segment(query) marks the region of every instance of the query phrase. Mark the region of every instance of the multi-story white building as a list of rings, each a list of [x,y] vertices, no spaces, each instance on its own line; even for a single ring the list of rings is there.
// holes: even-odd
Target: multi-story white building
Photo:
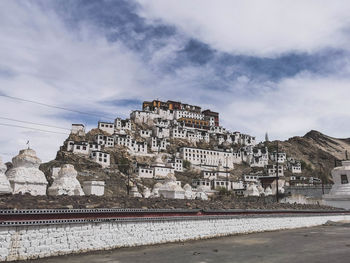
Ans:
[[[97,163],[98,163],[103,167],[109,167],[110,165],[110,154],[106,152],[100,151],[92,151],[90,154],[90,158]]]
[[[155,126],[152,128],[153,134],[153,136],[160,138],[169,138],[170,136],[170,132],[169,128],[164,127],[160,126]]]
[[[114,123],[107,122],[103,122],[99,121],[98,124],[98,129],[102,130],[106,132],[111,135],[114,134],[115,128],[115,127]]]
[[[175,171],[183,172],[183,160],[181,158],[173,157],[175,158],[168,159],[168,163],[171,167],[175,169]]]
[[[153,120],[160,117],[158,113],[148,111],[144,111],[134,110],[136,111],[132,111],[132,112],[130,115],[130,119],[134,121],[134,122],[138,124],[142,124],[144,123],[149,124],[153,123]]]
[[[282,152],[278,152],[278,163],[285,163],[285,162],[287,158],[286,153]],[[275,151],[270,154],[270,159],[275,162],[277,162],[277,152]]]
[[[108,136],[101,134],[97,134],[95,137],[95,142],[96,140],[97,144],[102,145],[106,147],[114,147],[114,138],[112,136]]]
[[[115,121],[114,126],[115,124],[115,129],[118,130],[131,130],[132,128],[132,124],[130,120],[131,119],[126,119],[124,120],[120,118],[116,118]]]
[[[166,138],[162,139],[160,139],[156,137],[152,137],[150,143],[151,141],[151,151],[153,152],[164,151],[166,150],[168,145],[170,144]]]
[[[196,148],[188,147],[184,147],[180,148],[180,154],[182,159],[189,161],[194,165],[200,165],[219,166],[219,164],[222,164],[230,169],[234,169],[234,163],[238,161],[234,159],[236,158],[235,157],[232,152],[228,152],[216,150],[212,150]]]
[[[176,110],[175,113],[175,119],[177,120],[181,118],[188,118],[195,119],[204,120],[205,115],[199,112],[190,111],[182,110]]]
[[[276,165],[267,165],[266,168],[267,176],[274,177],[276,177],[277,175],[277,171],[276,167],[277,167]],[[280,177],[283,177],[284,175],[284,166],[282,165],[278,165],[278,176]]]
[[[187,129],[176,127],[175,127],[171,129],[170,134],[170,135],[172,138],[185,139],[187,138]]]
[[[288,160],[287,166],[289,171],[290,171],[294,174],[298,174],[302,173],[302,169],[301,162],[299,161],[293,160],[295,161],[290,161]]]

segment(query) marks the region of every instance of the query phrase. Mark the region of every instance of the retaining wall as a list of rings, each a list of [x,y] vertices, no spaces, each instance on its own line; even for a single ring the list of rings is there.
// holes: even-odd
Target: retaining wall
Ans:
[[[0,227],[0,261],[7,261],[29,259],[99,250],[114,249],[112,248],[146,245],[215,237],[235,234],[297,228],[315,226],[323,224],[330,220],[335,221],[350,220],[350,215],[343,215],[304,215],[300,216],[286,215],[242,216],[226,217],[174,218],[167,218],[163,219],[151,218],[138,220],[96,222],[75,224],[66,224],[31,226],[6,226]]]

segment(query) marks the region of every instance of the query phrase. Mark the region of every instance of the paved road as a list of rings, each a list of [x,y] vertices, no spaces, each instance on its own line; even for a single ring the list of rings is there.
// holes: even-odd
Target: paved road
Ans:
[[[269,232],[196,241],[183,243],[159,245],[146,247],[118,249],[111,251],[98,252],[80,255],[67,256],[36,260],[32,262],[39,263],[89,263],[87,262],[105,263],[110,262],[117,263],[134,262],[132,263],[145,262],[159,263],[168,262],[241,262],[265,262],[272,263],[305,262],[309,263],[324,262],[338,263],[339,262],[350,263],[350,224],[338,224],[330,226],[323,226],[305,229],[289,230],[274,232]]]

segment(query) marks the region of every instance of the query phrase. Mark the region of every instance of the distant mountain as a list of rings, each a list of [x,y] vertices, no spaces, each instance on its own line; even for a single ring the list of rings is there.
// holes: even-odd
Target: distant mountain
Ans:
[[[281,151],[285,151],[287,155],[291,156],[302,161],[304,174],[321,178],[329,179],[331,170],[333,169],[336,164],[339,165],[341,160],[346,159],[347,152],[350,158],[350,138],[344,139],[335,138],[325,135],[317,131],[313,130],[301,137],[293,137],[286,141],[279,141],[279,146]],[[275,140],[274,142],[269,143],[270,150],[274,150],[277,144]]]

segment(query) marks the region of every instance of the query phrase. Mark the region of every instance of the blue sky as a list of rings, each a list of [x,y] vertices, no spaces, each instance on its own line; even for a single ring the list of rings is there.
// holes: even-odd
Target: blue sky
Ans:
[[[100,115],[100,118],[52,109],[0,97],[0,116],[67,127],[72,123],[83,122],[91,128],[102,118],[126,117],[132,109],[140,109],[142,101],[156,98],[178,100],[199,105],[220,112],[221,122],[227,129],[251,134],[262,140],[266,130],[272,139],[286,139],[315,129],[335,137],[350,137],[348,120],[350,116],[347,95],[350,89],[349,60],[349,1],[253,0],[242,1],[228,0],[214,1],[204,0],[128,0],[64,0],[1,0],[0,5],[0,93]],[[0,156],[7,160],[24,146],[28,138],[43,160],[52,159],[64,139],[64,135],[48,134],[0,126],[1,136]]]

